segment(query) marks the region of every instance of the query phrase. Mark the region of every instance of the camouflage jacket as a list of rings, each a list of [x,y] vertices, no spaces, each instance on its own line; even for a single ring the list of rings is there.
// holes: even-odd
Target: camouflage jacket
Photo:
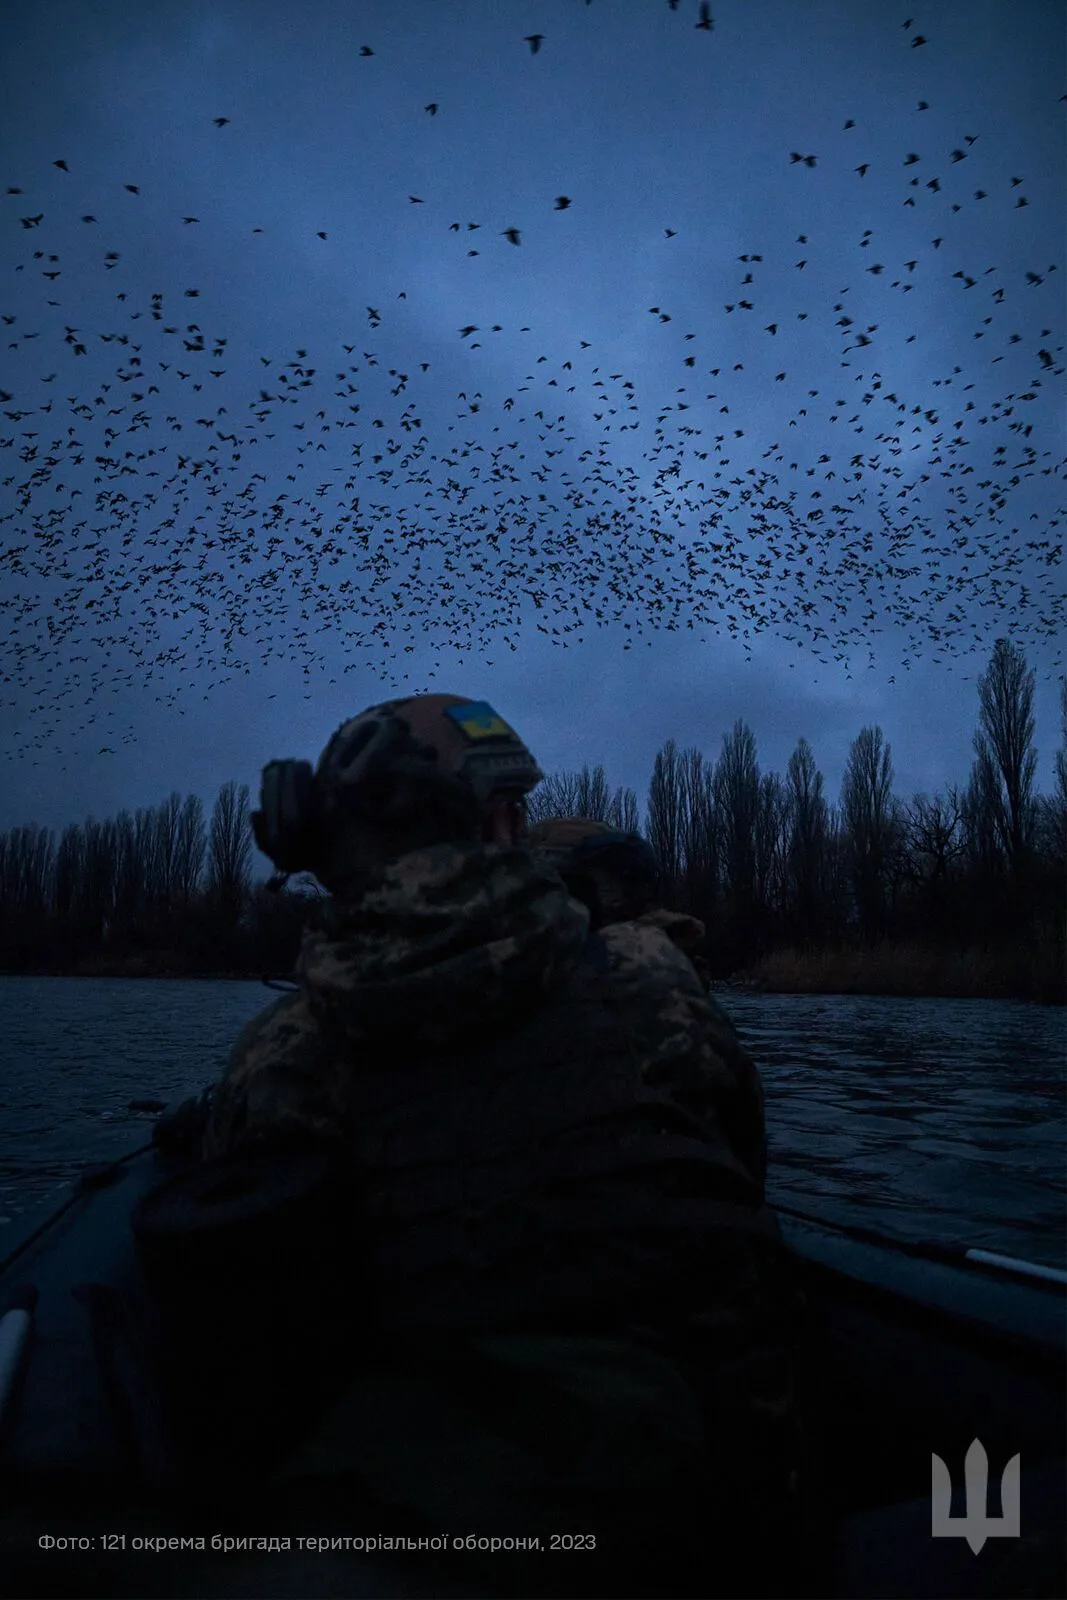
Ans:
[[[297,968],[301,988],[268,1008],[239,1035],[215,1098],[203,1150],[209,1157],[289,1137],[332,1141],[361,1180],[362,1203],[370,1222],[367,1257],[374,1302],[388,1326],[553,1327],[651,1312],[679,1299],[698,1305],[752,1259],[777,1249],[776,1229],[762,1208],[764,1171],[763,1097],[758,1075],[727,1018],[708,998],[689,960],[661,928],[647,922],[619,922],[590,937],[587,914],[553,873],[522,850],[478,845],[439,845],[401,857],[352,902],[326,901],[305,933]]]
[[[711,972],[706,959],[699,952],[699,946],[705,937],[706,929],[704,922],[688,914],[669,910],[663,907],[655,907],[643,913],[635,919],[643,925],[660,928],[688,956],[705,990],[710,986]]]

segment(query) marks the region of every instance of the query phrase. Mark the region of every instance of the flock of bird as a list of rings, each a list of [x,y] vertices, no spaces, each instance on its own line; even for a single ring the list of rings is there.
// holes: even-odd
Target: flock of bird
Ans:
[[[1009,269],[950,257],[952,217],[966,206],[984,206],[999,245],[1012,252],[1012,215],[1028,205],[1025,178],[983,175],[983,135],[963,131],[940,165],[911,149],[899,153],[901,216],[921,214],[924,236],[898,261],[902,225],[831,241],[840,256],[851,249],[863,288],[803,276],[824,241],[816,230],[739,253],[728,296],[703,328],[686,328],[668,301],[636,310],[680,380],[671,395],[643,408],[637,380],[599,359],[595,337],[551,353],[541,347],[532,322],[511,329],[485,315],[453,330],[454,354],[415,359],[404,310],[375,306],[329,350],[301,343],[286,355],[243,351],[213,328],[210,294],[193,285],[169,296],[126,278],[120,249],[86,255],[61,245],[79,221],[94,237],[109,198],[84,211],[33,173],[7,189],[21,303],[37,313],[3,311],[4,356],[0,392],[0,704],[33,712],[4,755],[21,760],[85,732],[107,733],[100,754],[116,750],[109,690],[155,684],[163,707],[286,660],[305,676],[375,664],[384,679],[405,683],[412,657],[445,644],[494,665],[531,626],[563,650],[606,628],[628,652],[664,633],[727,633],[746,654],[763,631],[795,644],[799,659],[853,663],[889,625],[906,631],[905,669],[922,657],[939,664],[990,644],[992,620],[1009,616],[1017,644],[1065,637],[1059,518],[1031,510],[1034,491],[1050,504],[1065,464],[1040,442],[1064,359],[1055,324],[1056,262]],[[907,295],[955,281],[970,335],[950,370],[927,370],[911,393],[882,370],[912,371]],[[461,237],[471,258],[492,247],[468,241],[482,230],[516,250],[546,222],[446,219],[425,224]],[[75,326],[64,290],[74,274],[118,288],[105,327]],[[493,341],[521,350],[513,381],[500,393]],[[807,336],[817,369],[837,376],[809,389],[795,351]],[[783,149],[782,164],[804,182],[825,158]],[[856,118],[840,132],[855,183],[865,183],[872,161],[852,163]],[[772,440],[747,420],[765,410],[783,396]],[[784,268],[808,291],[801,311],[780,290]],[[976,172],[966,193],[944,176],[967,161]],[[79,165],[70,152],[50,162],[74,186]],[[723,360],[724,318],[745,324]],[[575,214],[579,202],[559,194],[545,213]],[[399,195],[397,204],[437,209],[424,195]],[[441,370],[463,383],[447,406]],[[534,33],[522,39],[535,57],[551,42]],[[703,4],[695,28],[711,34],[715,22]],[[115,179],[135,205],[143,184]],[[201,217],[175,216],[179,240]],[[928,45],[907,19],[911,48]],[[232,117],[212,119],[223,140]]]

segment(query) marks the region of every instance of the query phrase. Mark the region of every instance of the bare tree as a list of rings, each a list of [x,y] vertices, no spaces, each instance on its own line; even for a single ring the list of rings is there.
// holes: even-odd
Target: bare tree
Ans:
[[[608,819],[613,825],[626,832],[636,833],[640,832],[640,817],[637,796],[632,788],[619,786],[612,798]]]
[[[174,890],[179,906],[188,906],[196,896],[204,866],[206,835],[202,803],[199,796],[186,795],[179,818],[174,871]]]
[[[670,738],[655,757],[647,805],[647,839],[659,862],[665,898],[673,902],[681,877],[681,846],[683,819],[683,800],[678,757],[675,741]]]
[[[868,944],[874,944],[884,931],[886,886],[894,818],[892,798],[892,766],[889,746],[884,744],[881,728],[864,727],[851,743],[842,790],[842,813],[850,850],[854,890],[861,932]]]
[[[127,810],[121,810],[111,822],[116,852],[113,904],[116,922],[127,923],[131,915],[137,890],[137,865],[134,849],[132,819]]]
[[[716,811],[721,831],[721,863],[724,885],[737,921],[742,922],[753,908],[755,885],[755,837],[759,805],[759,772],[754,734],[743,720],[738,719],[731,733],[724,736],[722,750],[714,771],[713,784]]]
[[[155,819],[154,859],[160,898],[163,904],[172,907],[177,897],[177,887],[180,833],[181,829],[181,797],[175,790],[169,797],[156,808]]]
[[[802,736],[789,760],[786,779],[786,881],[786,897],[791,925],[801,945],[806,948],[814,941],[818,930],[821,890],[825,879],[828,829],[829,824],[827,803],[824,797],[822,774],[817,770],[811,747]]]
[[[590,772],[588,766],[584,766],[578,780],[578,806],[577,815],[597,821],[610,821],[612,799],[603,765],[599,764]]]
[[[826,843],[822,858],[823,868],[819,890],[821,928],[832,941],[838,940],[857,924],[852,876],[852,858],[848,830],[840,806],[829,806],[827,814]]]
[[[1054,758],[1054,789],[1045,806],[1047,847],[1060,869],[1067,865],[1067,676],[1059,679],[1060,718],[1060,743]]]
[[[578,793],[578,775],[573,773],[547,774],[527,797],[527,815],[530,823],[535,824],[550,818],[577,815]]]
[[[85,853],[84,886],[86,923],[92,934],[103,938],[110,932],[114,910],[118,868],[119,846],[114,822],[109,820],[101,824],[89,818],[84,825]]]
[[[1055,757],[1056,785],[1056,796],[1061,805],[1067,808],[1067,676],[1062,676],[1059,681],[1060,721],[1060,744]]]
[[[680,869],[683,881],[686,908],[706,916],[711,914],[718,888],[718,839],[713,787],[714,775],[700,751],[694,747],[683,752],[680,765],[681,801],[680,838]]]
[[[212,813],[208,845],[208,891],[221,913],[235,922],[240,913],[249,888],[252,844],[249,823],[249,790],[247,785],[238,786],[231,780],[220,788]]]
[[[531,824],[557,817],[580,817],[603,822],[631,831],[637,831],[637,802],[632,790],[619,788],[611,794],[603,764],[598,764],[593,770],[584,765],[580,773],[568,772],[547,775],[527,798],[527,815]]]
[[[775,914],[782,904],[785,872],[785,853],[787,802],[785,787],[778,773],[768,772],[760,778],[754,837],[754,897],[764,943],[775,920]]]
[[[917,793],[907,809],[909,844],[909,873],[924,895],[932,902],[940,902],[949,879],[952,867],[964,851],[963,826],[963,799],[958,789],[951,785],[945,795],[936,792],[932,798]]]
[[[1033,744],[1035,727],[1033,708],[1035,672],[1026,670],[1025,656],[1004,637],[996,641],[988,670],[979,678],[980,726],[974,737],[976,752],[987,746],[996,773],[998,802],[995,813],[1001,845],[1011,870],[1017,879],[1023,873],[1032,842],[1035,817],[1033,782],[1038,757]]]
[[[3,863],[2,879],[5,907],[24,917],[47,915],[52,899],[55,841],[51,830],[32,825],[11,830],[6,836],[7,846]]]
[[[1003,861],[1003,830],[997,821],[1002,801],[992,752],[987,742],[976,735],[975,754],[962,804],[962,818],[966,851],[972,871],[987,882],[995,876]]]

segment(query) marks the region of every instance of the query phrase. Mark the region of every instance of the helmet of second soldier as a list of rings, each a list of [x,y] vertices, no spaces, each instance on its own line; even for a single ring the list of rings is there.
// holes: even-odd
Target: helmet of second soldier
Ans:
[[[448,694],[426,694],[389,701],[370,708],[342,724],[323,751],[314,776],[321,804],[322,860],[315,874],[332,893],[343,893],[346,885],[412,850],[444,842],[514,843],[525,821],[525,796],[543,777],[530,751],[511,727],[485,702]]]
[[[562,877],[573,895],[588,907],[593,928],[638,916],[657,903],[660,889],[659,867],[652,849],[641,836],[592,819],[573,817],[546,819],[529,830],[525,845]]]

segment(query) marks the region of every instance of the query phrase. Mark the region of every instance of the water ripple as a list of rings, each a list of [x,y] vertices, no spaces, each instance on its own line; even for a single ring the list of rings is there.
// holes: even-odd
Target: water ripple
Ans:
[[[722,996],[764,1075],[771,1154],[770,1198],[830,1220],[861,1222],[903,1239],[976,1245],[1063,1266],[1067,1245],[1067,1125],[1064,1114],[1067,1013],[1020,1002],[742,994]],[[256,982],[0,977],[0,1220],[7,1219],[71,1178],[84,1162],[110,1159],[148,1138],[150,1120],[127,1110],[131,1099],[179,1099],[218,1078],[238,1029],[275,997]]]

